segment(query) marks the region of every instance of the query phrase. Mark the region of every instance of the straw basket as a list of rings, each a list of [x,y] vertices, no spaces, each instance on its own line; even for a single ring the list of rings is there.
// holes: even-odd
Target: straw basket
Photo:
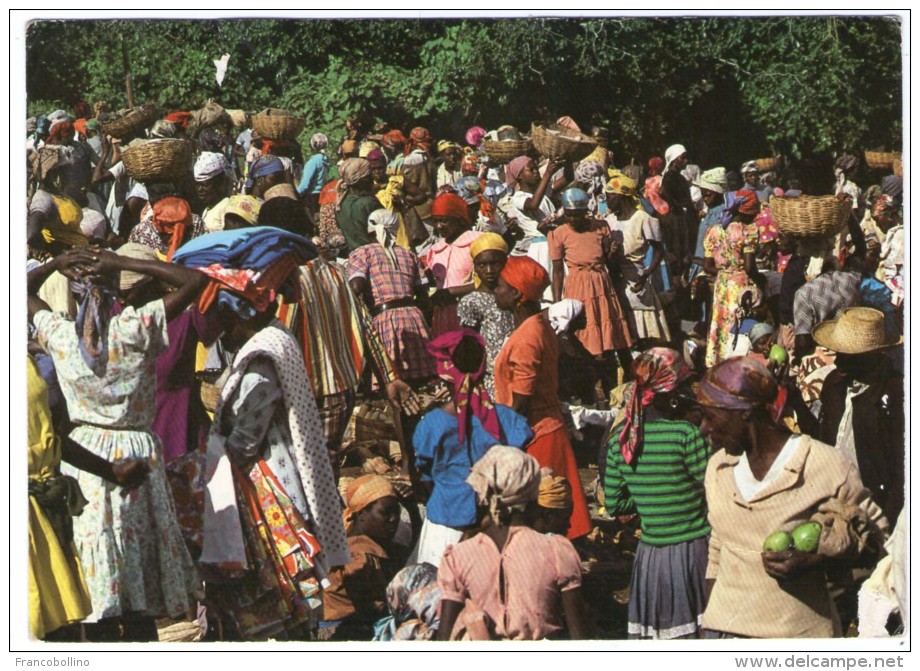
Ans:
[[[777,165],[777,159],[774,157],[770,157],[768,158],[760,158],[755,160],[755,162],[759,171],[762,172],[772,171],[776,169]]]
[[[533,150],[533,144],[530,139],[523,139],[521,140],[503,140],[499,141],[489,140],[483,140],[483,147],[487,156],[493,161],[499,163],[508,163],[516,158],[527,154]]]
[[[900,152],[883,152],[865,151],[865,159],[870,168],[878,170],[886,170],[892,167],[896,160],[900,161],[901,156]]]
[[[554,123],[534,122],[532,126],[532,141],[537,150],[544,156],[551,160],[569,162],[575,162],[583,160],[593,152],[597,146],[596,140],[590,136],[572,130]]]
[[[158,115],[156,107],[152,104],[146,104],[141,106],[132,108],[122,115],[115,118],[109,118],[101,124],[102,131],[111,137],[120,139],[128,136],[146,127],[156,120]]]
[[[852,207],[850,200],[839,200],[833,196],[801,196],[793,198],[783,198],[771,197],[769,204],[771,214],[780,231],[787,234],[802,237],[828,238],[837,234],[845,227],[847,220],[851,215]]]
[[[122,159],[128,174],[136,180],[145,183],[181,181],[191,169],[193,157],[191,142],[179,139],[165,138],[139,142],[122,150]]]
[[[251,118],[252,128],[263,137],[276,140],[290,140],[295,139],[301,133],[305,126],[305,121],[286,110],[269,108]]]

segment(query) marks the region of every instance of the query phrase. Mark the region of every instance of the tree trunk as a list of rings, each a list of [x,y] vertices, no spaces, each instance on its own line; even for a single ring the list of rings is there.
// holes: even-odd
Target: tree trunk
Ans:
[[[131,75],[130,63],[128,53],[128,47],[123,34],[120,34],[120,38],[122,53],[122,58],[125,75],[125,80],[127,103],[128,107],[130,108],[134,107],[132,73]]]

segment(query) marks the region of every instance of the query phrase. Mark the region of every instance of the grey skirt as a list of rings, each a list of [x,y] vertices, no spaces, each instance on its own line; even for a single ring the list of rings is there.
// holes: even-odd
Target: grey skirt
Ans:
[[[700,632],[706,592],[705,575],[708,558],[708,537],[666,546],[655,546],[639,542],[633,569],[628,610],[628,639],[664,639],[697,638]]]

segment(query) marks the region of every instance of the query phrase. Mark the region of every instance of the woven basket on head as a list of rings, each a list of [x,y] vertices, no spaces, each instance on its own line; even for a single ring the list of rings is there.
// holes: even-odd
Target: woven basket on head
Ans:
[[[865,158],[866,162],[870,168],[878,170],[886,170],[891,168],[896,160],[900,160],[901,156],[900,152],[883,152],[865,151]]]
[[[173,182],[182,180],[192,167],[193,155],[191,142],[179,139],[165,138],[139,142],[122,150],[122,160],[129,175],[139,182]]]
[[[107,118],[101,125],[103,133],[115,138],[124,138],[146,127],[158,118],[157,108],[152,104],[146,104],[141,106],[132,108],[120,116]]]
[[[850,200],[840,200],[833,196],[801,196],[793,198],[783,198],[771,197],[769,204],[771,214],[780,231],[787,234],[802,237],[829,238],[840,232],[846,225],[847,220],[853,210]]]
[[[570,162],[575,162],[583,160],[593,152],[597,146],[596,140],[592,137],[557,124],[544,122],[533,122],[532,127],[532,141],[537,150],[544,156],[551,160]]]
[[[760,158],[755,160],[757,167],[760,172],[765,172],[775,170],[777,166],[777,159],[774,157],[770,157],[766,158]]]
[[[526,155],[533,150],[533,144],[530,139],[523,139],[521,140],[503,140],[499,141],[489,140],[483,140],[483,148],[489,159],[497,163],[508,163],[516,158],[520,156]]]
[[[263,137],[276,140],[290,140],[295,139],[305,127],[305,121],[286,110],[269,108],[251,117],[252,128]]]

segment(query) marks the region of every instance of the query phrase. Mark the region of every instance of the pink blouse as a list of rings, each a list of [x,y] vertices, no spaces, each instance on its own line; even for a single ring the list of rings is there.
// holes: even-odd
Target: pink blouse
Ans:
[[[437,289],[443,289],[461,286],[470,282],[473,265],[470,250],[471,244],[483,233],[478,231],[467,231],[462,234],[451,244],[441,239],[437,240],[428,251],[425,257],[426,268],[430,269],[436,281]]]

